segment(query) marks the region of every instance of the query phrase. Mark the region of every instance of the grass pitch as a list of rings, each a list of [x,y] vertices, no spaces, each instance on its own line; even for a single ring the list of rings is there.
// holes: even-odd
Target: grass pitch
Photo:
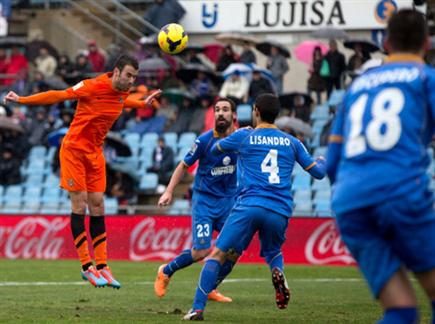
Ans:
[[[110,262],[113,272],[123,286],[119,291],[109,288],[93,288],[90,284],[80,281],[80,267],[77,261],[7,260],[0,260],[0,322],[21,323],[180,323],[181,317],[191,306],[201,266],[196,264],[175,274],[168,293],[161,301],[154,296],[153,283],[159,263]],[[270,273],[266,265],[237,265],[227,281],[221,285],[220,291],[234,299],[229,305],[209,301],[205,314],[205,321],[212,323],[372,323],[381,317],[381,309],[371,297],[365,283],[356,269],[351,267],[321,267],[287,266],[285,270],[293,296],[287,310],[278,310],[274,301],[274,290],[271,283]],[[417,294],[422,305],[421,314],[422,323],[428,323],[431,315],[429,305],[420,288]]]

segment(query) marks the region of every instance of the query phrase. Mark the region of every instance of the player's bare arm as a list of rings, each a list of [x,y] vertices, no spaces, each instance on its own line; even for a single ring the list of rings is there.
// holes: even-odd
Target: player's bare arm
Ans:
[[[158,206],[160,207],[164,207],[169,205],[172,201],[173,196],[173,192],[175,188],[184,176],[186,169],[187,171],[187,166],[183,161],[178,164],[178,165],[173,174],[171,178],[167,188],[160,198],[158,202]]]

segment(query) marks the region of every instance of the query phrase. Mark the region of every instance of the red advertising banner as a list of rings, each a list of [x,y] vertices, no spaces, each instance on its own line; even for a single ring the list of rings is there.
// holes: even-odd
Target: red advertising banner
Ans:
[[[187,216],[108,216],[106,220],[109,258],[114,259],[138,261],[157,260],[168,260],[173,258],[183,250],[190,248],[192,243],[191,232],[191,219]],[[0,215],[0,258],[14,259],[19,258],[55,259],[64,258],[77,258],[71,235],[68,216],[16,216]],[[334,220],[329,218],[292,218],[286,234],[287,239],[283,246],[283,255],[286,264],[347,265],[356,263],[349,253],[341,240]],[[264,261],[259,255],[260,247],[259,239],[255,237],[248,249],[241,258],[239,262],[255,263]]]

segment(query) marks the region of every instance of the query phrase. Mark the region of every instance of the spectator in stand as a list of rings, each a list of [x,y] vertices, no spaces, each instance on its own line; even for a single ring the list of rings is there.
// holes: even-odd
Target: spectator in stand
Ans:
[[[213,92],[214,88],[213,84],[211,81],[204,72],[198,70],[197,77],[191,81],[189,88],[190,93],[195,97],[199,97],[207,95],[209,95]]]
[[[20,171],[21,163],[21,159],[15,153],[14,147],[12,143],[7,143],[2,146],[1,151],[0,162],[0,185],[12,185],[21,183],[21,175]]]
[[[136,182],[130,175],[123,173],[119,171],[112,170],[109,165],[106,165],[107,172],[106,181],[107,184],[106,189],[106,195],[109,197],[115,198],[118,200],[118,204],[124,206],[128,205],[128,200],[132,199],[135,195]]]
[[[28,140],[31,146],[40,145],[46,145],[46,138],[48,134],[53,130],[50,125],[47,121],[47,110],[41,106],[36,108],[35,114],[34,118],[28,118],[25,127],[28,134]]]
[[[3,83],[7,86],[17,85],[19,89],[23,86],[18,84],[21,83],[27,79],[28,67],[28,62],[25,56],[21,52],[19,47],[13,47],[10,54],[9,63],[6,70],[6,74],[15,75],[15,78],[9,79],[5,79]]]
[[[79,54],[76,58],[76,62],[73,68],[73,71],[71,75],[71,78],[68,83],[74,84],[80,81],[81,80],[86,79],[90,77],[89,74],[93,72],[92,67],[90,64],[87,56],[83,54]]]
[[[294,97],[294,101],[292,109],[292,115],[296,118],[300,119],[305,122],[308,123],[310,122],[311,108],[311,102],[305,99],[303,95],[295,95]]]
[[[363,51],[363,50],[361,46],[362,45],[356,44],[354,48],[354,53],[350,58],[348,64],[347,69],[352,72],[361,68],[363,64],[371,58],[370,54],[367,52]]]
[[[216,71],[221,72],[225,70],[229,65],[233,63],[237,63],[239,60],[237,55],[233,50],[231,46],[232,45],[227,45],[224,49],[220,54],[218,61],[216,65]]]
[[[243,46],[243,50],[240,56],[240,63],[251,64],[255,64],[256,62],[256,56],[254,52],[250,43],[249,42],[245,42]]]
[[[190,123],[193,117],[194,107],[193,102],[194,104],[194,99],[186,96],[187,97],[184,97],[181,105],[178,110],[177,116],[175,121],[172,125],[168,130],[170,132],[177,132],[175,133],[180,134],[183,132],[187,131]]]
[[[243,103],[247,101],[248,92],[249,88],[249,82],[246,77],[242,76],[240,70],[235,70],[231,76],[225,80],[219,93],[219,96],[225,98],[229,98],[233,100],[237,105]]]
[[[104,72],[105,62],[105,57],[101,52],[97,46],[96,40],[92,40],[88,42],[88,51],[89,49],[88,59],[91,65],[93,73],[97,73]]]
[[[64,54],[60,55],[58,64],[56,70],[56,74],[62,78],[63,80],[69,84],[69,80],[72,73],[74,69],[74,67],[70,59],[69,59],[68,55]]]
[[[169,99],[163,95],[160,99],[160,107],[156,114],[156,116],[162,116],[166,118],[165,131],[171,127],[174,123],[176,121],[178,108],[175,104],[171,103]]]
[[[171,147],[167,146],[163,137],[159,137],[158,141],[158,145],[156,147],[153,152],[153,162],[152,166],[147,169],[147,173],[148,172],[158,173],[158,181],[160,185],[167,185],[171,176],[171,172],[173,171],[174,167],[174,153]]]
[[[334,39],[329,42],[329,50],[325,57],[329,65],[330,76],[326,78],[326,87],[328,99],[333,89],[333,88],[338,89],[342,89],[342,75],[346,68],[345,59],[344,55],[338,51],[337,47],[337,43]]]
[[[262,76],[260,71],[258,70],[254,70],[252,75],[252,79],[250,84],[248,93],[249,97],[249,102],[254,102],[258,95],[262,94],[263,93],[274,93],[274,89],[272,87],[271,82]]]
[[[26,88],[24,92],[27,95],[35,94],[36,93],[49,90],[49,87],[42,72],[36,70],[33,76],[33,80],[27,83]]]
[[[57,66],[57,62],[55,58],[51,55],[49,53],[48,49],[44,47],[41,47],[39,51],[39,55],[35,60],[35,64],[37,71],[41,72],[43,74],[45,78],[50,78],[54,76]]]
[[[123,49],[118,45],[114,43],[112,43],[106,48],[107,54],[107,61],[106,61],[104,70],[107,71],[112,71],[116,62],[117,58],[122,55],[123,51]]]
[[[307,86],[310,96],[312,91],[316,93],[316,102],[319,106],[322,100],[321,99],[322,92],[326,90],[326,83],[324,78],[320,74],[320,72],[324,58],[321,51],[321,47],[315,47],[313,54],[313,58],[311,67],[310,71],[310,76],[308,80],[308,86]]]
[[[183,52],[182,52],[184,56],[184,60],[188,63],[203,64],[204,64],[200,58],[198,57],[197,52],[193,49],[188,49]]]
[[[179,4],[177,0],[155,0],[155,3],[150,6],[146,11],[144,15],[144,19],[149,22],[153,25],[158,29],[169,23],[177,23],[182,19],[185,14],[185,9]],[[151,35],[155,33],[155,31],[149,28],[145,28],[144,33],[146,35]]]
[[[205,119],[207,111],[210,106],[212,101],[212,97],[208,95],[204,95],[198,98],[199,106],[195,109],[194,114],[195,118],[193,118],[190,122],[188,130],[189,132],[193,132],[199,135],[203,132],[204,127],[205,123]]]
[[[289,66],[285,57],[280,53],[278,48],[274,46],[271,46],[271,52],[268,57],[266,67],[271,73],[275,80],[276,89],[278,94],[282,94],[283,90],[283,79],[285,74],[289,70]]]

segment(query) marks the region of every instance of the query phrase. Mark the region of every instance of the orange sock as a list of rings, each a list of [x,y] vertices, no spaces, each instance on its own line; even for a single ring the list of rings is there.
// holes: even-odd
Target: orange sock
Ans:
[[[74,240],[74,244],[76,248],[80,261],[82,265],[82,268],[85,272],[92,264],[92,259],[91,261],[88,245],[84,222],[85,216],[73,213],[71,215],[71,228]]]
[[[90,223],[90,230],[95,257],[96,265],[97,269],[99,270],[107,266],[107,247],[105,225],[105,221],[104,216],[91,216]]]

